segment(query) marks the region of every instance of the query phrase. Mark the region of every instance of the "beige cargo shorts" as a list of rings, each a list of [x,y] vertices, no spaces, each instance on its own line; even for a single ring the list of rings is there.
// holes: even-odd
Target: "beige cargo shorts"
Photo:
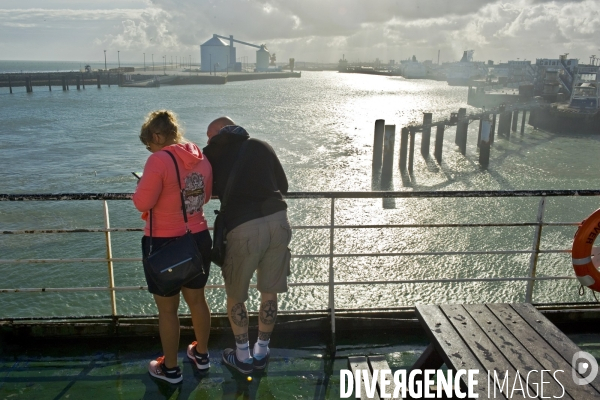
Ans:
[[[252,220],[237,226],[227,234],[227,242],[225,260],[222,270],[227,296],[241,303],[247,301],[249,285],[255,271],[257,275],[257,287],[260,292],[273,293],[282,293],[287,291],[287,278],[290,273],[290,264],[291,254],[288,246],[291,240],[292,234],[286,211],[281,211],[274,214]]]

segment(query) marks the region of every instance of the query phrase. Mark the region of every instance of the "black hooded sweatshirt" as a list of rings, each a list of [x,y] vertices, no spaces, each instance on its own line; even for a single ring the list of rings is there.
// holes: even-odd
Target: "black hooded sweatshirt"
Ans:
[[[251,139],[243,127],[236,126],[226,126],[216,135],[211,138],[209,143],[202,151],[210,162],[213,170],[213,194],[217,195],[221,201],[233,166],[237,159],[240,148],[244,141],[249,141],[242,159],[242,163],[226,204],[225,223],[228,230],[232,230],[237,226],[248,221],[267,216],[288,208],[281,194],[286,194],[288,189],[288,182],[284,171],[272,147],[267,143],[257,139]]]

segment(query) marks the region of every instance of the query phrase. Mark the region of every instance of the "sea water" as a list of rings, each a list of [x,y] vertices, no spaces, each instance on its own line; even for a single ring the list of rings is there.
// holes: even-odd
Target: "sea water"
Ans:
[[[420,135],[416,136],[414,173],[402,176],[397,169],[401,127],[422,122],[423,112],[431,112],[437,121],[466,106],[467,87],[450,87],[444,82],[331,72],[303,72],[300,79],[278,79],[228,83],[224,85],[165,86],[155,88],[88,87],[84,90],[38,87],[29,95],[24,88],[0,88],[0,193],[80,193],[134,192],[136,180],[131,171],[141,171],[149,154],[137,137],[144,118],[151,110],[170,109],[177,113],[188,139],[204,147],[208,123],[225,114],[247,129],[251,136],[270,142],[282,162],[293,192],[397,190],[404,191],[561,189],[597,189],[600,185],[600,137],[579,134],[559,135],[526,127],[524,135],[512,133],[510,140],[496,136],[487,172],[478,166],[477,123],[470,124],[466,156],[461,155],[454,143],[455,128],[446,128],[442,163],[420,156]],[[380,224],[535,222],[539,198],[473,198],[469,199],[409,199],[335,200],[335,223],[339,225]],[[349,228],[336,230],[334,244],[337,254],[517,250],[532,249],[534,227],[494,228]],[[503,277],[527,277],[529,269],[530,253],[490,255],[343,257],[334,259],[335,280],[344,281]],[[522,282],[428,283],[336,286],[336,308],[412,306],[417,303],[523,301],[526,283]],[[0,202],[0,225],[3,230],[100,228],[104,227],[102,201],[38,202]],[[0,289],[55,287],[100,287],[108,284],[106,263],[71,263],[52,262],[37,264],[0,264]],[[103,233],[0,235],[1,259],[101,258],[107,256]],[[108,292],[46,293],[0,293],[0,317],[90,315],[105,315],[111,313]],[[393,180],[384,186],[372,172],[373,129],[376,118],[397,126]],[[599,206],[598,198],[548,199],[544,221],[579,222]],[[289,199],[291,225],[329,225],[330,199]],[[327,286],[300,286],[281,296],[281,308],[289,310],[327,309]],[[536,282],[533,302],[587,301],[593,298],[589,293],[579,298],[577,281]],[[293,258],[290,282],[328,282],[329,258]],[[329,253],[329,229],[296,230],[290,247],[295,255]],[[155,304],[147,291],[117,291],[117,314],[156,314]],[[130,201],[108,201],[111,227],[142,228],[144,223]],[[539,255],[537,276],[573,276],[569,253]],[[140,257],[140,232],[112,233],[113,257],[124,258]],[[145,285],[141,262],[119,262],[114,265],[116,286]],[[544,227],[541,249],[570,249],[574,228]],[[224,311],[224,290],[206,291],[213,311]],[[213,265],[209,284],[222,284],[219,268]],[[212,201],[204,207],[210,223],[219,201]],[[249,309],[256,309],[257,292],[251,288]],[[37,65],[31,70],[49,70]],[[480,111],[467,106],[468,112]]]

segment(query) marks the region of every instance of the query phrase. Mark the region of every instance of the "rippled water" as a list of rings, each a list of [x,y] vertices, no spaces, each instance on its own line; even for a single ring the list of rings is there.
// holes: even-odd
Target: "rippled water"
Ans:
[[[395,172],[388,190],[593,189],[600,187],[600,137],[576,134],[562,136],[527,128],[524,136],[514,133],[509,141],[499,138],[493,146],[489,171],[480,171],[476,146],[477,124],[470,125],[466,158],[454,146],[454,127],[446,130],[442,165],[415,154],[414,174],[402,178],[397,169],[400,127],[422,120],[422,112],[432,112],[437,120],[465,105],[467,88],[450,86],[442,82],[329,72],[303,72],[302,78],[229,83],[225,85],[165,86],[158,89],[110,88],[62,91],[34,86],[34,94],[26,94],[24,88],[15,88],[13,96],[0,87],[1,142],[0,193],[100,192],[133,192],[136,182],[130,171],[141,171],[148,154],[137,137],[143,117],[151,110],[168,107],[179,115],[189,139],[204,146],[207,123],[220,115],[229,115],[255,137],[271,142],[288,175],[291,191],[368,191],[381,188],[371,172],[373,125],[377,118],[397,126]],[[337,200],[335,224],[433,223],[535,221],[538,199],[453,199]],[[345,229],[336,231],[335,250],[340,254],[437,251],[530,250],[534,228],[443,228]],[[335,262],[336,279],[342,281],[478,277],[527,276],[529,254],[511,255],[427,256],[337,258]],[[341,308],[398,306],[429,302],[524,301],[525,283],[495,283],[364,285],[336,287],[336,306]],[[2,229],[103,227],[102,202],[73,201],[63,202],[0,203],[0,222]],[[0,293],[0,317],[109,314],[108,293]],[[50,264],[0,264],[0,288],[106,286],[106,264]],[[104,234],[1,235],[0,244],[1,258],[88,258],[105,256]],[[550,199],[545,218],[550,221],[580,221],[598,207],[598,199]],[[289,214],[293,225],[329,224],[330,200],[289,200]],[[327,287],[295,287],[282,297],[282,309],[319,309],[327,307]],[[326,254],[329,250],[328,230],[295,230],[292,245],[293,254]],[[327,282],[329,259],[294,259],[291,282]],[[578,301],[576,282],[536,283],[534,302]],[[150,294],[142,292],[117,292],[119,314],[156,313]],[[129,201],[110,201],[112,227],[142,227],[140,216]],[[541,275],[573,275],[569,255],[541,255],[537,272]],[[139,257],[140,233],[113,233],[114,257]],[[115,263],[116,286],[144,285],[141,263]],[[574,228],[545,228],[541,247],[570,249]],[[223,291],[215,290],[208,294],[213,311],[223,311]],[[209,282],[216,284],[223,282],[215,266]],[[212,210],[219,205],[217,200],[206,207],[206,214],[212,221]]]

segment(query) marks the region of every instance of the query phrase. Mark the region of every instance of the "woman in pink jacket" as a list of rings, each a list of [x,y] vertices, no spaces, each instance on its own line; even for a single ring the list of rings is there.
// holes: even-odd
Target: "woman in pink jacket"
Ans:
[[[191,313],[196,340],[188,346],[187,355],[196,367],[201,370],[207,370],[210,366],[207,346],[210,329],[210,311],[205,298],[204,288],[208,279],[210,268],[210,254],[212,243],[202,206],[209,201],[212,191],[212,172],[211,165],[196,145],[185,140],[174,113],[164,110],[150,113],[143,125],[139,137],[142,142],[151,153],[147,161],[133,197],[134,206],[142,213],[142,218],[146,221],[145,234],[142,240],[142,250],[144,255],[148,255],[150,233],[149,212],[152,208],[152,248],[157,249],[170,240],[186,233],[186,227],[182,216],[180,192],[175,166],[167,151],[174,155],[178,166],[181,179],[180,185],[185,191],[185,205],[189,226],[202,256],[204,273],[166,296],[159,295],[156,287],[144,267],[149,292],[153,294],[159,313],[159,330],[164,356],[150,362],[149,373],[154,377],[173,383],[182,382],[182,375],[176,359],[179,345],[179,326],[178,311],[181,291]]]

